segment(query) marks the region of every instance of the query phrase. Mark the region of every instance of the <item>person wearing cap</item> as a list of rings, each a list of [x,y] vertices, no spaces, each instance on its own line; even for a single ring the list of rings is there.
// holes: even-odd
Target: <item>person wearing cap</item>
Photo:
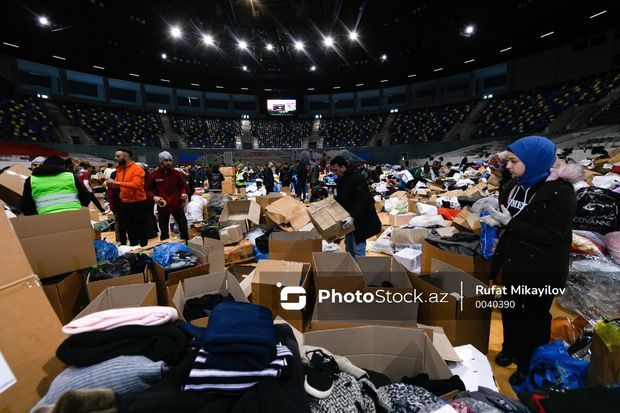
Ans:
[[[27,178],[24,184],[23,195],[20,205],[20,209],[24,215],[38,215],[78,210],[90,203],[90,195],[79,182],[76,176],[65,169],[65,160],[57,156],[53,156],[43,161],[42,165],[34,168],[31,176]]]
[[[30,169],[33,170],[34,170],[39,167],[45,162],[46,158],[42,156],[37,156],[39,157],[35,157],[31,162],[31,166]]]
[[[133,152],[128,149],[120,148],[115,151],[115,159],[117,163],[116,174],[115,179],[110,179],[106,180],[106,184],[112,188],[120,188],[119,195],[120,200],[119,213],[120,218],[124,223],[126,227],[129,239],[130,246],[135,246],[139,245],[143,247],[147,245],[148,241],[146,226],[147,224],[147,199],[144,187],[145,183],[145,170],[133,160]]]
[[[187,185],[185,179],[181,173],[173,168],[172,156],[168,151],[164,151],[159,154],[160,166],[149,175],[146,186],[147,196],[158,206],[158,219],[160,230],[160,239],[165,240],[169,238],[169,225],[170,215],[173,216],[178,226],[181,238],[186,241],[189,239],[188,230],[188,226],[184,211],[184,203],[188,200],[187,189]]]

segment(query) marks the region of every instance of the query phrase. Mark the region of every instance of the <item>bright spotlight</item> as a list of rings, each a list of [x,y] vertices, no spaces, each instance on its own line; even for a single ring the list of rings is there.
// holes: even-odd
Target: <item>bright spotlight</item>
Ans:
[[[352,31],[350,32],[349,33],[349,39],[353,41],[357,40],[358,39],[358,35],[357,32],[353,31]]]
[[[383,62],[385,62],[387,59],[388,58],[386,54],[382,54],[380,57],[380,60]]]
[[[266,46],[266,50],[271,51],[275,48],[274,47],[273,44],[269,43]]]
[[[165,60],[166,58],[167,60],[167,55],[166,53],[162,53],[161,56],[161,58]]]
[[[48,18],[44,16],[40,16],[38,19],[39,24],[43,26],[46,26],[50,25],[50,22]]]
[[[465,29],[465,33],[470,35],[474,33],[475,29],[476,28],[472,25],[468,25]]]
[[[329,47],[333,47],[334,43],[334,41],[332,37],[330,36],[323,38],[323,42],[324,46]]]
[[[174,38],[178,38],[182,37],[182,32],[179,26],[174,26],[170,28],[170,35]]]
[[[245,65],[243,65],[242,68],[243,71],[248,71],[248,67]]]
[[[214,38],[210,35],[208,34],[204,34],[203,37],[203,42],[207,45],[213,45],[214,43]]]
[[[316,71],[316,65],[315,67],[314,65],[310,67],[310,71]]]
[[[246,41],[242,40],[238,42],[238,48],[241,49],[247,49],[248,45],[248,43]]]
[[[304,45],[303,42],[299,41],[295,41],[295,49],[298,50],[302,50],[304,49]]]

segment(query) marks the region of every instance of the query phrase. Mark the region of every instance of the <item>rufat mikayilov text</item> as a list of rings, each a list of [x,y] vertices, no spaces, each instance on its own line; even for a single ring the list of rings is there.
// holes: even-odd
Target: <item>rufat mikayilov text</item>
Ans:
[[[525,285],[499,286],[494,286],[488,287],[479,285],[475,287],[476,294],[482,295],[484,294],[493,295],[497,294],[506,295],[510,294],[515,295],[529,295],[541,297],[547,295],[551,295],[555,296],[564,294],[567,288],[563,288],[548,286],[534,287]]]

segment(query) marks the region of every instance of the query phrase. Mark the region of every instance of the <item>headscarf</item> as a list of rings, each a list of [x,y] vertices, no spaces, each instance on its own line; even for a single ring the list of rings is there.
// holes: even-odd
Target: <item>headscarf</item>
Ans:
[[[507,149],[518,157],[525,166],[525,172],[522,176],[517,178],[517,183],[524,188],[529,188],[544,180],[549,176],[551,167],[553,166],[556,160],[556,145],[547,138],[540,136],[529,136],[520,139],[509,145]]]

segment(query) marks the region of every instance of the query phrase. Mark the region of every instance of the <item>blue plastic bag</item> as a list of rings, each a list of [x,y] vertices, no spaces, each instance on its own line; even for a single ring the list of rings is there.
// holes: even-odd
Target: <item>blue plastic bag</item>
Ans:
[[[269,255],[268,253],[264,253],[259,250],[255,244],[253,247],[255,257],[255,261],[257,262],[262,259],[269,259]]]
[[[152,260],[161,266],[167,268],[171,264],[172,260],[172,255],[176,253],[181,252],[190,253],[189,248],[185,245],[181,243],[168,243],[157,246],[153,249]]]
[[[588,361],[573,357],[568,354],[566,350],[565,344],[562,340],[558,340],[551,343],[540,346],[535,351],[530,362],[530,370],[526,377],[522,386],[512,386],[517,393],[524,390],[531,392],[539,390],[556,390],[560,391],[580,388],[585,385],[589,365]]]
[[[494,256],[496,244],[497,236],[497,228],[483,223],[481,223],[481,234],[480,238],[481,248],[481,253],[485,259],[490,260]],[[480,213],[480,218],[489,214],[487,210],[482,210]]]
[[[118,258],[118,251],[117,247],[113,244],[102,240],[95,240],[94,245],[96,256],[98,262],[112,260]]]

